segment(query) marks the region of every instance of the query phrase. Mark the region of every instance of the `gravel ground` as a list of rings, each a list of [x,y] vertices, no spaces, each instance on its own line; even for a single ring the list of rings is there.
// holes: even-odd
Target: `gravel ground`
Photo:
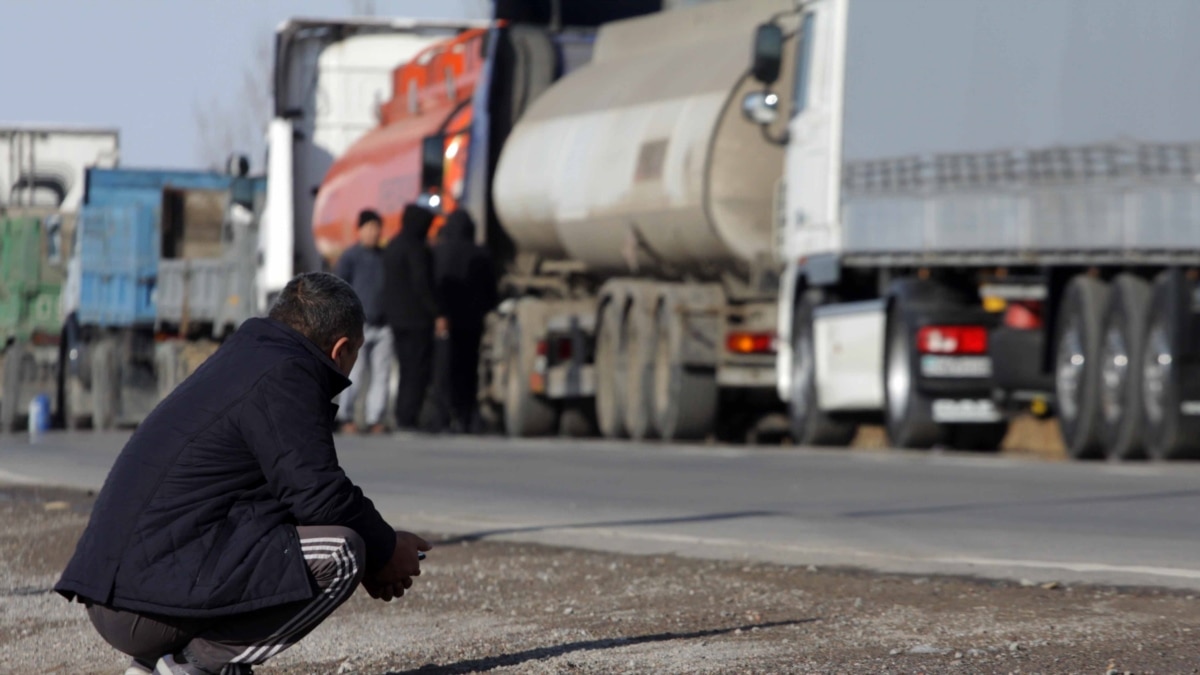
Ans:
[[[1193,594],[1162,590],[1025,584],[956,578],[879,575],[859,571],[597,553],[520,544],[452,539],[426,534],[438,544],[425,563],[424,574],[405,598],[387,605],[359,592],[304,642],[257,671],[267,673],[847,673],[1200,673],[1200,603]],[[95,636],[81,609],[49,591],[86,521],[92,499],[84,493],[59,489],[0,486],[0,673],[119,673],[126,661]]]

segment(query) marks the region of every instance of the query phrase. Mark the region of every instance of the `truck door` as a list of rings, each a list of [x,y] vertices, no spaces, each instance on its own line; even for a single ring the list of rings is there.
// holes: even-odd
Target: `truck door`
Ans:
[[[848,0],[817,0],[803,7],[796,30],[795,63],[792,82],[782,82],[784,94],[790,93],[788,135],[785,163],[783,205],[779,237],[784,266],[780,297],[779,325],[780,349],[777,361],[779,394],[787,400],[792,367],[790,346],[796,289],[809,262],[823,261],[833,264],[840,247],[840,186],[845,49]],[[832,265],[814,266],[828,269]]]
[[[792,258],[838,252],[838,210],[839,212],[844,49],[847,0],[826,0],[812,4],[802,16],[797,30],[796,63],[791,91],[789,137],[786,159],[786,175],[784,239],[786,253]]]

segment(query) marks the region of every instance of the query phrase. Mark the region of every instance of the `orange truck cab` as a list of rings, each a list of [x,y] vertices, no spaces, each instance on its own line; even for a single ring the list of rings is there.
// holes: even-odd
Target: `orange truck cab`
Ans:
[[[356,241],[358,212],[371,207],[383,217],[385,241],[398,234],[403,207],[425,194],[425,200],[441,214],[455,210],[463,190],[472,116],[471,104],[484,60],[483,49],[486,30],[472,28],[425,50],[393,72],[393,97],[378,108],[379,126],[354,143],[331,167],[317,193],[312,228],[318,253],[331,262]],[[440,164],[441,176],[429,176],[432,164]],[[434,238],[443,218],[437,218],[429,236]],[[432,182],[445,186],[425,190],[422,185]]]

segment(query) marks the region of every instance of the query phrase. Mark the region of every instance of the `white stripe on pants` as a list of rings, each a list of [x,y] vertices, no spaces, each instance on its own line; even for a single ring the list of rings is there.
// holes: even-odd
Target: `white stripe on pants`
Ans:
[[[337,573],[330,585],[302,611],[270,637],[251,646],[232,659],[229,663],[259,664],[289,647],[323,620],[355,591],[359,574],[358,565],[353,551],[346,540],[333,538],[300,539],[304,559],[309,562],[333,559],[337,566]]]

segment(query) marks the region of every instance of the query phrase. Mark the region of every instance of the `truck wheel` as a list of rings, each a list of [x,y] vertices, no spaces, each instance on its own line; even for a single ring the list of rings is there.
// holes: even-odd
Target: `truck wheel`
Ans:
[[[943,439],[943,429],[933,420],[932,401],[917,388],[917,359],[913,342],[913,328],[905,316],[904,307],[906,300],[902,295],[893,300],[888,314],[885,343],[885,423],[888,440],[892,446],[903,448],[928,449]]]
[[[555,430],[557,422],[557,411],[552,403],[532,391],[529,378],[534,371],[538,338],[544,328],[544,314],[540,304],[522,303],[518,307],[508,334],[509,341],[505,407],[504,418],[507,434],[511,437],[527,437],[548,435]]]
[[[596,394],[595,402],[597,425],[603,437],[611,439],[626,437],[622,393],[625,367],[621,344],[623,307],[619,297],[614,297],[605,304],[600,313],[600,323],[597,335],[595,362]]]
[[[1146,335],[1146,322],[1151,293],[1148,282],[1134,275],[1122,274],[1113,281],[1105,316],[1100,373],[1101,383],[1100,398],[1103,421],[1105,451],[1110,460],[1123,460],[1144,458],[1142,388],[1143,347]]]
[[[1144,435],[1146,452],[1150,458],[1161,461],[1166,460],[1191,459],[1200,457],[1200,417],[1184,414],[1182,384],[1183,380],[1179,321],[1187,315],[1189,298],[1179,298],[1173,273],[1163,273],[1156,281],[1152,293],[1144,341],[1141,371],[1141,392],[1144,415]]]
[[[1076,459],[1095,459],[1104,455],[1102,438],[1104,423],[1100,400],[1102,360],[1101,351],[1102,319],[1109,293],[1107,285],[1096,279],[1081,275],[1075,277],[1067,286],[1059,313],[1055,358],[1056,399],[1063,440],[1069,454]]]
[[[86,394],[86,390],[78,377],[67,375],[64,380],[61,403],[63,426],[67,431],[76,431],[84,427],[84,420],[86,416],[79,411],[83,398]]]
[[[951,446],[957,450],[975,452],[995,452],[999,450],[1008,432],[1009,425],[1006,421],[988,424],[973,424],[955,425],[949,432]]]
[[[164,400],[185,378],[188,367],[183,354],[181,344],[173,340],[156,344],[156,375],[158,383],[158,393],[159,401]]]
[[[684,316],[680,313],[683,308],[668,296],[656,311],[656,343],[653,376],[653,413],[660,436],[665,440],[697,440],[705,438],[712,432],[717,412],[718,392],[715,370],[711,368],[691,367],[685,362],[685,342],[688,338]]]
[[[627,313],[623,324],[624,334],[623,340],[626,364],[624,407],[625,426],[631,439],[642,440],[655,437],[657,432],[654,416],[654,381],[656,346],[656,319],[649,291],[636,296]]]
[[[16,342],[5,351],[3,362],[3,376],[2,380],[3,394],[0,398],[0,433],[6,433],[15,432],[18,412],[21,407],[21,374],[25,352],[24,343]]]
[[[560,414],[558,425],[559,435],[568,438],[587,438],[596,436],[596,421],[589,411],[577,405],[564,406]]]
[[[116,345],[111,338],[103,338],[92,346],[91,365],[92,425],[94,430],[101,431],[111,430],[115,427],[117,398],[119,394]]]
[[[817,397],[816,366],[813,333],[813,313],[820,300],[814,293],[805,293],[796,309],[792,341],[792,372],[789,407],[789,422],[792,439],[795,444],[806,446],[846,446],[852,441],[857,430],[855,425],[835,421],[819,409]]]

